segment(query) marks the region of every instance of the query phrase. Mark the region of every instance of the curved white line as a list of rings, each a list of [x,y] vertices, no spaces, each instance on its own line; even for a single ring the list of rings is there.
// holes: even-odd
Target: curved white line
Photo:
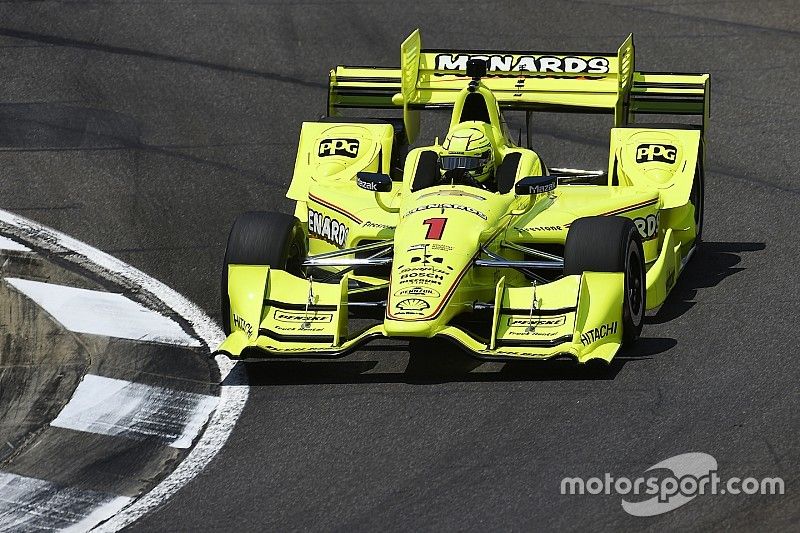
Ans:
[[[202,309],[168,286],[118,259],[72,237],[15,214],[0,209],[0,226],[11,234],[37,247],[59,254],[63,258],[114,282],[140,287],[156,297],[188,323],[210,350],[219,345],[225,338],[220,328]],[[203,470],[220,450],[230,435],[243,409],[248,397],[247,378],[242,366],[235,363],[223,355],[217,355],[215,359],[219,368],[222,383],[218,408],[213,414],[205,430],[192,450],[176,469],[150,491],[104,523],[98,526],[95,531],[111,532],[121,529],[160,505]]]

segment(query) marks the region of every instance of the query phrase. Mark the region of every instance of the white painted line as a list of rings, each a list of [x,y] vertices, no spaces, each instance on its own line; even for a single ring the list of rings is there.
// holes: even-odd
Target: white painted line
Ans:
[[[132,498],[92,491],[61,487],[47,481],[4,472],[0,472],[0,532],[9,532],[59,530],[72,532],[87,531],[114,515],[131,502]]]
[[[68,403],[50,425],[56,427],[86,432],[137,439],[152,439],[175,448],[189,448],[201,431],[218,402],[218,397],[164,388],[88,374],[79,385]]]
[[[8,283],[33,300],[65,327],[74,332],[137,340],[196,347],[201,345],[200,341],[185,333],[179,324],[167,317],[119,294],[79,288],[16,278],[5,278]]]
[[[30,248],[27,247],[15,241],[4,236],[0,235],[0,250],[30,252]]]
[[[196,305],[166,285],[116,258],[89,245],[37,223],[4,210],[0,210],[0,231],[10,234],[50,252],[62,254],[61,257],[103,277],[133,288],[139,288],[153,295],[185,320],[211,350],[215,350],[225,337],[219,326]],[[118,531],[161,504],[200,473],[216,455],[228,439],[246,403],[248,396],[247,378],[243,365],[235,363],[223,355],[216,355],[215,360],[219,367],[222,383],[218,406],[201,437],[184,460],[151,491],[128,506],[100,526],[99,531]]]

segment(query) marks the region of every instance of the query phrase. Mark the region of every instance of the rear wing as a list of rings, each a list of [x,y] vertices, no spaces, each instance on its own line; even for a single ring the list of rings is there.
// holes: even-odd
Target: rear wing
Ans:
[[[412,142],[419,129],[419,109],[452,108],[458,93],[470,79],[465,74],[468,59],[478,58],[486,61],[488,73],[481,81],[495,96],[501,108],[513,110],[604,113],[613,114],[615,125],[620,126],[632,122],[637,114],[653,114],[692,115],[700,117],[699,129],[704,130],[709,111],[709,75],[635,72],[633,36],[629,35],[616,52],[606,53],[575,52],[570,53],[516,52],[474,50],[454,51],[422,48],[420,32],[416,29],[401,45],[401,68],[338,66],[330,71],[328,105],[328,114],[335,117],[348,108],[402,109],[407,135]]]

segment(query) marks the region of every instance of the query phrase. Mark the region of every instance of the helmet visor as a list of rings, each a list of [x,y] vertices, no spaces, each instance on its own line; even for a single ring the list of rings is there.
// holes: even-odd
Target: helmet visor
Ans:
[[[443,170],[452,170],[457,169],[474,170],[482,168],[489,162],[489,153],[488,151],[480,156],[440,156],[440,165]]]

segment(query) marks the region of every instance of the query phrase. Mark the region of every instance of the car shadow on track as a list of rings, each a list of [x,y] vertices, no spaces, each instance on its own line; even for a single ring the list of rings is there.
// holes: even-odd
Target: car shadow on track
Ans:
[[[762,242],[703,242],[698,248],[696,253],[679,279],[666,301],[657,314],[646,318],[645,324],[659,324],[671,321],[681,316],[696,304],[695,298],[699,290],[716,286],[724,279],[746,269],[739,266],[742,253],[761,251],[766,248],[766,244]]]
[[[368,346],[371,352],[388,351],[386,358],[398,371],[381,371],[376,369],[384,366],[383,356],[375,353],[364,353],[353,356],[336,360],[286,360],[254,361],[245,363],[250,387],[308,384],[345,384],[400,383],[418,385],[457,382],[492,382],[590,380],[613,380],[625,364],[637,360],[646,359],[672,348],[677,342],[673,339],[642,338],[638,341],[635,349],[622,353],[609,365],[604,363],[580,365],[567,361],[535,361],[487,362],[476,359],[456,346],[437,340],[417,341],[410,343],[404,355],[402,346]],[[401,369],[405,361],[405,370]]]

